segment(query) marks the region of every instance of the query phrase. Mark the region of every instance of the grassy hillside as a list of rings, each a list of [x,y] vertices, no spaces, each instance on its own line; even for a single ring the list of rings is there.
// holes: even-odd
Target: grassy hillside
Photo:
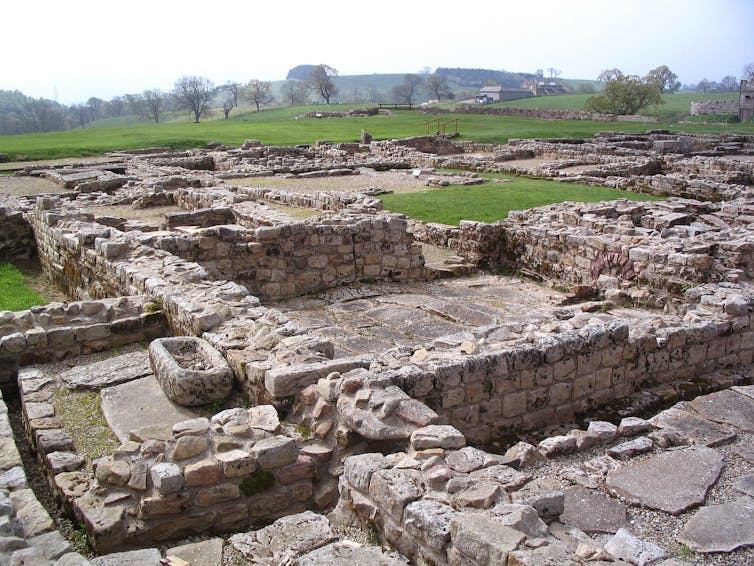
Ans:
[[[240,109],[230,120],[205,120],[196,125],[186,119],[156,124],[144,122],[130,125],[91,128],[41,134],[0,136],[0,153],[8,154],[13,158],[20,153],[35,159],[97,155],[111,151],[156,146],[168,146],[176,148],[204,147],[210,140],[238,146],[247,138],[256,138],[268,145],[283,145],[310,144],[320,140],[339,142],[358,141],[362,129],[371,133],[375,139],[389,139],[427,134],[425,123],[434,117],[417,111],[398,111],[388,116],[343,118],[297,119],[300,114],[311,111],[336,111],[365,105],[336,105],[332,104],[268,109],[259,112]],[[643,132],[651,127],[692,132],[723,132],[754,133],[754,125],[747,124],[717,125],[676,125],[664,122],[650,124],[634,123],[614,123],[568,120],[534,120],[520,117],[477,115],[460,115],[459,128],[462,139],[493,143],[504,143],[510,138],[545,137],[590,137],[599,131],[620,129],[624,131]],[[540,99],[548,102],[571,97],[549,97]],[[451,114],[440,117],[449,120],[455,117]]]
[[[677,121],[685,119],[689,113],[691,101],[722,100],[736,100],[738,93],[712,93],[706,94],[695,92],[684,92],[682,93],[665,94],[662,96],[663,104],[649,107],[639,112],[644,115],[655,116],[664,121]],[[512,101],[496,104],[500,106],[508,106],[526,108],[543,108],[550,109],[583,110],[587,99],[593,95],[587,94],[572,94],[555,96],[539,97]]]

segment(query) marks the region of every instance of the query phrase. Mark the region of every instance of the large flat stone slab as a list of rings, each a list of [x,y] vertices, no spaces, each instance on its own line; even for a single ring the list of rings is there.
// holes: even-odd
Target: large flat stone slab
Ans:
[[[220,566],[222,563],[222,558],[224,542],[223,538],[213,538],[208,540],[179,546],[166,550],[165,557],[177,557],[191,564],[211,566]]]
[[[91,559],[92,566],[161,566],[161,556],[159,550],[152,548],[139,550],[109,554]]]
[[[744,496],[733,501],[718,505],[707,506],[700,509],[693,515],[677,538],[682,543],[687,545],[692,551],[705,553],[716,552],[730,552],[741,547],[754,545],[754,498]]]
[[[608,473],[606,480],[607,487],[614,493],[633,503],[660,510],[676,515],[703,503],[708,489],[715,483],[722,469],[723,457],[717,450],[701,446],[693,446],[687,448],[672,450],[651,456],[644,460],[630,463]]]
[[[63,373],[60,377],[70,389],[79,390],[98,390],[148,376],[152,373],[147,350],[120,355],[87,365],[77,366]]]
[[[329,544],[302,556],[298,560],[299,566],[320,566],[324,565],[333,566],[405,566],[409,564],[408,560],[395,552],[388,552],[377,546],[364,546],[348,540]]]
[[[111,429],[121,442],[125,444],[129,439],[129,431],[149,427],[170,429],[174,424],[198,417],[195,413],[184,407],[179,406],[171,402],[167,397],[154,376],[150,376],[103,389],[100,393],[103,413]]]
[[[733,440],[737,435],[728,427],[715,423],[677,407],[672,407],[649,419],[651,424],[656,427],[676,431],[693,443],[709,446],[717,446]]]
[[[589,489],[579,486],[575,486],[564,490],[564,511],[560,516],[560,521],[565,524],[576,527],[581,530],[588,533],[596,532],[611,533],[617,532],[620,528],[628,526],[627,513],[627,507],[620,502]]]
[[[696,398],[689,403],[690,407],[704,418],[712,421],[731,425],[741,430],[749,432],[754,431],[754,400],[746,395],[730,390],[725,390]]]

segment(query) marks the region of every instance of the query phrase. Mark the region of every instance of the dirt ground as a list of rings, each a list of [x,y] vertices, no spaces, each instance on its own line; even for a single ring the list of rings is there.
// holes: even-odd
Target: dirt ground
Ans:
[[[4,194],[12,196],[27,196],[39,194],[60,193],[65,191],[57,184],[49,180],[37,177],[18,177],[11,175],[0,175],[0,194]]]
[[[417,176],[413,174],[413,170],[398,170],[379,172],[369,169],[361,169],[360,174],[340,176],[302,179],[279,176],[243,178],[230,180],[225,180],[226,184],[268,188],[307,193],[323,191],[339,191],[343,192],[362,191],[373,188],[391,190],[396,193],[415,192],[427,189],[427,180],[439,175],[424,170]]]

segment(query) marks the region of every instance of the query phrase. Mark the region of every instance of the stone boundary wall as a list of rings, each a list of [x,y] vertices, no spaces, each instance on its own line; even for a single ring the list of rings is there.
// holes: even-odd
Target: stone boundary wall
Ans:
[[[605,122],[657,122],[657,117],[638,115],[622,115],[600,114],[574,110],[564,110],[533,108],[503,107],[457,106],[453,110],[447,109],[434,108],[422,110],[426,114],[479,114],[515,116],[538,119],[555,120],[569,119],[574,120],[589,120]]]
[[[705,102],[691,102],[690,111],[690,115],[706,115],[729,114],[733,114],[738,115],[739,111],[739,105],[738,101],[707,101]]]
[[[36,248],[33,231],[21,212],[15,211],[0,206],[0,261],[16,259],[27,259],[36,256]]]
[[[162,336],[168,333],[164,314],[158,306],[153,305],[154,310],[150,309],[150,303],[139,295],[114,299],[51,304],[15,312],[0,310],[0,384],[15,378],[15,373],[19,365],[56,361],[66,357],[83,355]]]
[[[624,322],[607,325],[590,325],[581,330],[564,333],[528,345],[505,349],[494,353],[470,356],[451,364],[439,362],[416,363],[421,372],[407,374],[400,386],[412,397],[426,404],[440,415],[441,421],[449,423],[463,432],[471,442],[484,443],[516,430],[531,430],[556,423],[569,422],[573,417],[647,387],[679,380],[687,380],[720,369],[748,364],[754,361],[754,332],[751,328],[751,304],[748,314],[722,321],[700,323],[665,329],[656,335],[630,337],[628,325]]]
[[[381,214],[364,218],[341,215],[304,222],[252,229],[235,226],[217,226],[195,231],[190,234],[147,234],[139,237],[140,243],[164,250],[204,267],[212,278],[229,278],[247,287],[252,294],[269,299],[296,296],[343,284],[376,279],[399,281],[418,279],[425,273],[421,248],[407,230],[407,221],[401,215]]]

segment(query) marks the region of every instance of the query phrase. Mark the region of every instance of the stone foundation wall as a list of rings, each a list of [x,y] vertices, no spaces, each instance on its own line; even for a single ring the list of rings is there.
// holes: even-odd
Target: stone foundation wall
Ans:
[[[251,293],[264,298],[292,297],[343,284],[374,279],[398,281],[416,279],[423,277],[423,259],[420,246],[414,243],[413,237],[407,230],[407,221],[399,215],[382,215],[366,217],[351,217],[342,215],[313,221],[275,226],[265,226],[252,230],[236,226],[216,226],[181,235],[147,234],[140,238],[140,242],[174,254],[186,260],[201,264],[213,278],[229,278],[247,287]]]
[[[34,369],[25,369],[19,373],[19,386],[24,398],[23,411],[30,438],[51,479],[51,486],[86,528],[90,541],[98,553],[106,553],[207,532],[227,532],[270,521],[282,516],[302,511],[310,506],[317,467],[314,458],[281,427],[276,410],[270,405],[226,410],[209,419],[199,418],[179,423],[159,431],[152,427],[130,431],[130,439],[111,455],[90,462],[91,469],[85,468],[85,459],[76,453],[72,439],[61,426],[47,388],[51,380]]]
[[[440,415],[441,421],[450,423],[464,433],[470,441],[480,443],[491,441],[513,431],[531,430],[557,423],[571,422],[573,417],[653,385],[694,378],[719,369],[748,364],[754,360],[754,333],[751,329],[751,304],[746,314],[727,321],[700,323],[665,329],[656,335],[630,336],[626,322],[609,325],[590,325],[581,330],[564,333],[527,345],[502,349],[498,352],[465,357],[452,364],[429,360],[415,364],[421,371],[407,374],[396,383],[412,397],[425,403]],[[488,336],[487,342],[494,342],[494,336]]]
[[[29,224],[24,218],[22,213],[1,207],[0,208],[0,261],[16,259],[27,259],[36,256],[36,248],[33,231]]]
[[[0,312],[0,361],[9,367],[54,361],[69,357],[107,350],[126,344],[134,343],[166,335],[167,329],[164,314],[159,307],[139,296],[102,300],[52,304],[15,312]]]

